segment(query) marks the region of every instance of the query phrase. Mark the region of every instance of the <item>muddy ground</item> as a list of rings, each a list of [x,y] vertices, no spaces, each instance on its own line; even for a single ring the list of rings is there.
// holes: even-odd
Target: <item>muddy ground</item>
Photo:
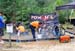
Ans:
[[[75,51],[75,39],[72,39],[71,42],[67,43],[61,43],[57,40],[45,40],[39,41],[33,42],[35,41],[31,42],[23,42],[15,43],[17,42],[12,42],[12,46],[13,47],[9,48],[9,42],[4,42],[6,43],[2,45],[4,46],[0,47],[0,51]]]

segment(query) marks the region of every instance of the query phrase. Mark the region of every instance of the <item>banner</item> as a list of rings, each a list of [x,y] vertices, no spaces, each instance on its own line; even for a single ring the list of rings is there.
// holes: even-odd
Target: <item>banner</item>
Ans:
[[[13,33],[13,24],[8,24],[7,23],[6,28],[7,33]]]
[[[41,37],[42,38],[53,38],[55,34],[54,28],[56,24],[57,26],[59,23],[58,19],[58,15],[56,13],[52,13],[50,14],[43,15],[35,14],[31,14],[31,16],[30,20],[33,21],[39,21],[43,23],[43,26],[38,29],[38,36],[40,33]]]

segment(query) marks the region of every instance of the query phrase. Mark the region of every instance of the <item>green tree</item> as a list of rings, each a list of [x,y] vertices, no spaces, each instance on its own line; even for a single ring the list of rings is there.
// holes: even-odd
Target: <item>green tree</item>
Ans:
[[[29,18],[30,18],[30,15],[31,13],[36,13],[36,14],[47,14],[47,13],[51,13],[57,11],[55,10],[56,6],[60,6],[60,5],[63,5],[66,4],[72,1],[71,0],[0,0],[0,11],[4,12],[6,14],[7,19],[9,21],[10,20],[14,22],[15,21],[15,22],[22,21],[26,25],[29,23]],[[67,13],[66,11],[58,11],[59,12],[59,20],[60,20],[60,22],[64,22],[61,20],[64,19],[65,22],[65,16],[70,14],[69,13],[68,14],[64,14]],[[13,20],[14,20],[14,21]]]

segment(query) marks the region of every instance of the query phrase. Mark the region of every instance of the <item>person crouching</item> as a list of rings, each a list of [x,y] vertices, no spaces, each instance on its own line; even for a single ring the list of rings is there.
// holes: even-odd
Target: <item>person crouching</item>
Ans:
[[[20,24],[16,27],[17,31],[17,38],[18,40],[20,36],[22,32],[23,34],[25,31],[25,27],[21,24]]]

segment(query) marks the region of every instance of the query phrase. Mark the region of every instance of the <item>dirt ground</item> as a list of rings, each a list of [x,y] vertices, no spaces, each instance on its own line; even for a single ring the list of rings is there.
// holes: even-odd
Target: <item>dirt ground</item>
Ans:
[[[31,42],[22,42],[16,43],[18,42],[14,43],[16,42],[12,42],[12,46],[13,47],[9,48],[9,43],[8,42],[4,42],[6,43],[2,46],[4,47],[0,47],[0,51],[75,51],[75,39],[72,39],[71,42],[67,43],[61,43],[57,40],[45,40],[39,41],[33,42],[35,41]]]

